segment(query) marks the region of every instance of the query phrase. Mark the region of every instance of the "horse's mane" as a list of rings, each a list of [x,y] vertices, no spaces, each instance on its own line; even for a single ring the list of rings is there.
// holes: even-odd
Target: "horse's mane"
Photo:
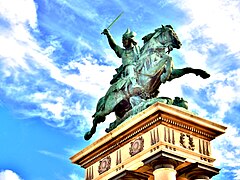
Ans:
[[[154,30],[156,31],[152,33],[150,33],[148,34],[143,37],[142,39],[144,42],[144,44],[150,40],[156,33],[157,32],[161,29],[159,28]]]
[[[155,29],[156,30],[152,33],[150,33],[143,37],[142,39],[144,42],[144,44],[150,40],[155,34],[161,30],[163,29],[161,28],[167,27],[172,29],[174,28],[170,25],[163,26],[162,24],[162,27]]]

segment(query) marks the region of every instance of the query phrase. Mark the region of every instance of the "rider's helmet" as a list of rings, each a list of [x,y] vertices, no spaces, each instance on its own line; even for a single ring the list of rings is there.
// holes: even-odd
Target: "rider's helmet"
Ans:
[[[132,31],[128,28],[124,34],[123,34],[122,38],[131,39],[132,42],[135,46],[137,43],[137,42],[134,38],[136,35],[137,34],[133,31]]]

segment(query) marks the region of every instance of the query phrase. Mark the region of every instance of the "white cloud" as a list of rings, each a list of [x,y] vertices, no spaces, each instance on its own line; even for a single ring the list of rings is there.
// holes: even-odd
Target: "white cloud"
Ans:
[[[0,2],[1,16],[9,22],[10,26],[7,31],[2,32],[0,36],[0,44],[4,44],[0,49],[0,56],[4,61],[1,62],[1,72],[5,75],[1,77],[1,87],[4,87],[5,92],[8,97],[22,103],[32,103],[38,108],[31,110],[22,110],[21,112],[30,117],[36,116],[44,118],[49,125],[66,128],[71,128],[64,121],[72,116],[82,116],[82,118],[73,122],[78,126],[72,131],[78,133],[84,131],[84,125],[89,122],[86,119],[92,120],[93,109],[88,109],[92,102],[88,102],[88,108],[81,103],[85,101],[83,94],[93,97],[98,98],[104,95],[108,87],[106,86],[114,73],[113,67],[96,64],[98,60],[89,55],[84,55],[73,61],[68,63],[68,65],[64,67],[59,66],[50,58],[56,49],[62,48],[61,44],[57,39],[52,36],[49,44],[45,49],[40,46],[37,41],[30,32],[29,26],[35,30],[37,27],[37,21],[36,8],[33,1],[22,0],[17,2],[8,1]],[[92,48],[83,38],[79,38],[80,46],[91,50]],[[77,96],[78,100],[74,99],[71,103],[71,96],[78,92],[82,94]],[[79,74],[70,72],[74,69],[79,69]],[[7,78],[13,78],[12,83],[7,82]],[[66,87],[66,89],[58,89],[60,85]],[[39,92],[38,88],[44,90]],[[52,78],[51,82],[48,81]],[[68,88],[73,90],[69,91]]]
[[[189,47],[191,46],[187,46],[185,47],[181,50],[179,52],[183,54],[184,61],[185,59],[186,61],[186,62],[190,67],[202,69],[206,69],[206,65],[205,63],[207,59],[207,54],[203,54],[200,52],[194,49],[190,48]]]
[[[239,180],[240,178],[240,169],[236,169],[232,171],[234,174],[234,180]]]
[[[179,51],[183,56],[187,65],[194,67],[202,68],[206,70],[217,71],[225,71],[222,69],[232,63],[239,64],[237,61],[240,57],[240,45],[237,41],[238,34],[238,29],[240,29],[240,2],[237,0],[230,0],[224,1],[218,0],[206,1],[208,0],[194,1],[188,0],[180,1],[182,2],[173,0],[172,2],[183,11],[185,12],[190,19],[186,20],[186,23],[182,25],[177,29],[177,33],[183,43],[182,47]],[[228,55],[232,55],[237,59],[235,60],[230,60]],[[212,51],[218,52],[217,55],[209,56]]]
[[[207,93],[207,98],[212,106],[216,106],[218,110],[215,115],[215,117],[222,120],[228,111],[239,102],[239,86],[240,76],[239,69],[232,71],[226,72],[226,68],[230,68],[227,63],[234,60],[237,64],[240,45],[236,40],[238,36],[238,30],[240,27],[240,2],[235,0],[231,1],[212,0],[211,2],[206,0],[200,1],[189,1],[191,0],[177,1],[173,0],[174,4],[185,12],[191,19],[177,29],[177,33],[179,34],[181,40],[183,40],[183,46],[179,51],[182,55],[187,65],[196,68],[201,68],[210,72],[211,76],[209,79],[203,80],[190,75],[181,78],[181,83],[194,89],[195,91],[202,90]],[[216,58],[210,54],[210,51],[221,47],[219,46],[224,44],[226,53],[219,52]],[[236,54],[235,59],[229,59],[226,54]],[[181,89],[181,85],[176,83],[176,89]],[[171,90],[172,88],[167,88]]]
[[[27,54],[27,49],[35,49],[36,45],[33,39],[28,31],[29,30],[28,25],[33,29],[37,29],[37,21],[36,6],[32,0],[21,0],[16,2],[13,0],[7,1],[0,1],[0,14],[3,18],[5,20],[10,24],[10,29],[7,30],[3,29],[1,31],[0,40],[0,44],[5,44],[0,49],[0,57],[7,59],[8,66],[13,68],[20,67],[26,70],[30,70],[27,62],[24,58]],[[14,49],[14,54],[13,52]]]
[[[238,129],[238,122],[234,119],[230,119],[225,115],[229,114],[234,113],[234,107],[239,108],[240,104],[240,98],[239,100],[240,95],[239,91],[240,85],[239,80],[240,82],[240,75],[239,77],[240,70],[239,70],[229,72],[225,74],[218,74],[216,77],[216,81],[213,82],[213,84],[209,85],[208,90],[207,90],[209,102],[213,107],[217,108],[216,112],[207,116],[212,118],[211,119],[218,123],[223,124],[227,127],[226,133],[214,140],[213,147],[214,147],[213,152],[217,159],[215,163],[216,165],[221,167],[227,172],[230,168],[235,177],[233,178],[237,180],[240,178],[239,172],[240,168],[240,137]]]
[[[239,152],[240,150],[240,139],[239,132],[237,128],[232,126],[233,125],[225,124],[227,127],[226,133],[223,135],[222,135],[215,140],[213,142],[213,148],[212,153],[216,159],[216,160],[214,163],[214,165],[220,167],[225,169],[223,170],[227,170],[231,169],[232,172],[236,172],[235,176],[239,177],[234,179],[238,179],[240,176],[236,173],[239,172],[240,166]]]
[[[49,91],[47,92],[36,92],[29,96],[31,97],[29,97],[33,102],[36,101],[37,102],[42,101],[46,99],[50,98],[50,92]]]
[[[31,37],[23,25],[18,25],[12,30],[11,30],[7,33],[1,34],[0,37],[0,43],[5,45],[0,47],[0,57],[2,57],[6,59],[8,68],[7,69],[10,67],[13,68],[20,67],[25,70],[29,70],[29,67],[25,59],[24,58],[26,55],[27,54],[26,49],[30,48],[31,44],[33,44],[29,42],[33,39]],[[22,32],[20,37],[16,34],[20,32],[18,31]],[[13,51],[14,49],[14,53],[12,53]]]
[[[13,0],[10,0],[6,1],[0,1],[0,15],[3,16],[8,19],[11,24],[14,25],[27,23],[28,24],[34,29],[37,27],[37,20],[36,7],[34,1],[30,0],[19,0],[17,1]]]
[[[120,66],[122,62],[120,58],[118,58],[113,50],[109,48],[105,49],[103,49],[104,54],[104,58],[106,62],[112,64],[116,67],[119,67]]]
[[[209,96],[212,103],[218,104],[219,101],[231,102],[231,100],[237,97],[236,82],[231,86],[225,88],[226,74],[223,73],[229,62],[234,60],[236,64],[238,59],[232,60],[225,56],[228,54],[219,52],[218,57],[212,57],[209,51],[219,48],[220,44],[226,46],[226,52],[236,55],[240,53],[240,45],[236,41],[236,37],[238,37],[238,33],[236,30],[240,28],[240,8],[239,1],[226,1],[214,0],[210,2],[205,0],[201,1],[193,1],[189,0],[179,1],[172,0],[171,2],[185,12],[190,18],[186,23],[181,25],[176,31],[183,43],[181,49],[177,50],[182,56],[186,64],[185,65],[195,68],[199,68],[210,72],[211,76],[209,79],[202,79],[193,75],[188,75],[178,80],[173,80],[173,82],[168,82],[160,87],[160,95],[171,96],[182,96],[182,91],[181,89],[182,85],[190,87],[196,91],[207,88],[211,89],[211,85],[216,91],[213,98]],[[223,97],[223,92],[229,95]],[[223,107],[223,104],[228,105],[228,103],[220,103]],[[221,79],[219,78],[219,74],[221,74]],[[231,76],[230,72],[227,76]],[[235,78],[236,80],[240,78]]]
[[[11,170],[2,170],[4,171],[0,171],[0,180],[23,180],[21,177]]]
[[[77,40],[77,45],[76,50],[79,51],[84,50],[82,49],[92,50],[91,44],[90,46],[89,43],[81,37],[78,37]]]
[[[177,96],[178,97],[182,97],[183,95],[181,87],[182,86],[182,82],[183,78],[180,79],[182,80],[174,80],[170,82],[166,82],[166,83],[161,85],[159,89],[160,93],[159,96],[164,96],[168,97],[173,98]]]
[[[56,97],[56,102],[54,103],[42,103],[41,106],[43,109],[46,109],[54,115],[54,119],[58,119],[59,120],[63,119],[62,115],[63,109],[63,105],[64,101],[62,97],[58,97],[57,99]]]
[[[228,1],[215,0],[209,1],[205,0],[197,1],[186,0],[181,2],[177,1],[174,1],[177,5],[191,17],[192,21],[188,26],[184,27],[186,34],[191,34],[191,31],[201,28],[201,35],[207,38],[210,38],[213,43],[220,44],[226,44],[229,49],[231,53],[239,53],[240,45],[236,41],[236,37],[238,37],[238,30],[240,27],[240,11],[239,13],[240,2],[237,0],[226,0]],[[197,34],[192,34],[193,36]]]
[[[209,85],[207,89],[207,94],[209,101],[209,103],[213,106],[217,107],[218,109],[217,113],[214,116],[216,117],[213,119],[217,119],[221,120],[226,117],[225,116],[226,112],[230,112],[233,107],[239,106],[240,98],[240,94],[239,90],[240,86],[240,69],[236,69],[238,70],[231,71],[227,73],[221,74],[223,73],[216,74],[214,81],[210,84]]]
[[[108,83],[110,88],[109,83],[114,73],[114,68],[110,66],[99,65],[96,63],[98,59],[94,59],[91,55],[87,55],[86,57],[80,57],[79,60],[83,62],[77,62],[76,60],[69,62],[67,66],[63,68],[69,70],[74,69],[78,69],[80,73],[78,74],[67,74],[63,77],[62,77],[61,81],[73,87],[78,90],[81,90],[83,93],[88,94],[94,97],[99,97],[103,96],[106,92],[108,87],[107,88]]]

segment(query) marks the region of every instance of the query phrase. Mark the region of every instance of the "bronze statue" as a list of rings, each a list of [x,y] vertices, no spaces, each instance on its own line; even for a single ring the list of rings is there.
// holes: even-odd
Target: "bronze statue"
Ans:
[[[143,37],[144,43],[143,47],[139,51],[136,43],[134,39],[134,33],[128,29],[123,36],[123,44],[124,48],[117,46],[107,29],[106,28],[103,32],[107,37],[111,47],[122,60],[122,66],[118,69],[116,74],[111,82],[111,85],[104,97],[100,98],[97,104],[96,112],[93,116],[93,126],[84,136],[85,140],[89,140],[96,131],[97,124],[105,121],[105,117],[112,112],[115,112],[116,119],[106,131],[109,132],[125,120],[126,118],[139,112],[150,105],[158,101],[170,104],[183,104],[185,108],[187,107],[186,102],[182,99],[178,98],[174,101],[169,98],[163,97],[157,97],[160,85],[166,82],[182,76],[186,74],[191,73],[198,75],[204,79],[210,77],[208,73],[200,69],[195,69],[188,67],[181,69],[174,69],[172,57],[168,55],[174,48],[179,49],[182,45],[177,35],[170,24],[165,26],[162,26],[151,33]],[[128,37],[128,42],[125,42],[125,37]],[[127,58],[130,53],[129,59]]]
[[[134,38],[136,35],[136,33],[127,28],[127,31],[123,34],[122,39],[123,47],[125,48],[122,48],[116,44],[108,29],[104,29],[103,33],[107,36],[110,47],[115,51],[116,55],[120,58],[122,58],[122,64],[117,70],[116,68],[117,74],[113,76],[113,78],[110,83],[110,84],[114,84],[115,83],[120,79],[122,79],[121,83],[118,83],[117,90],[119,90],[124,87],[125,87],[125,91],[141,88],[141,86],[137,84],[136,77],[136,72],[135,67],[140,54],[140,48]],[[126,89],[128,88],[130,84],[132,84],[132,88],[130,89]]]

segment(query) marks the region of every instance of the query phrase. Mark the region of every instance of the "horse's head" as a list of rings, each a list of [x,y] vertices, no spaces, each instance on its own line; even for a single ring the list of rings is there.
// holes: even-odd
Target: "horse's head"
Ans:
[[[171,45],[174,49],[175,48],[179,49],[181,46],[182,45],[175,31],[174,31],[172,26],[170,25],[163,26],[162,24],[162,27],[157,30],[160,32],[159,37],[160,43],[165,44],[167,46]]]
[[[173,47],[171,48],[175,48],[179,49],[181,46],[182,45],[176,33],[171,25],[167,25],[165,26],[161,25],[163,26],[155,30],[155,32],[147,35],[142,38],[144,40],[144,44],[150,40],[150,39],[154,38],[158,40],[162,45],[166,47],[171,46]]]

